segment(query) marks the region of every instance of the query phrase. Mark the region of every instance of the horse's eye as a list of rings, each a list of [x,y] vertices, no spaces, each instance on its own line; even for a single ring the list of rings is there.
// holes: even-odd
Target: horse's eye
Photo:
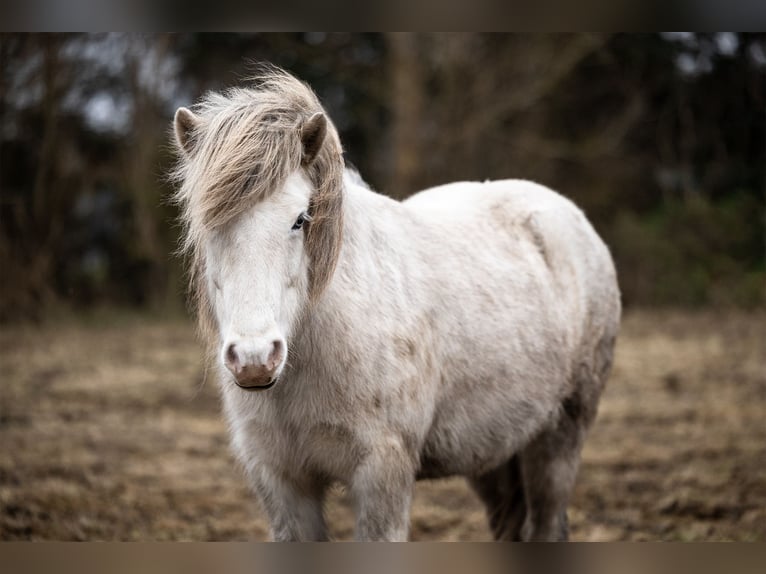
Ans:
[[[297,230],[301,229],[305,222],[310,220],[310,219],[306,213],[301,213],[296,220],[291,229],[293,230]]]

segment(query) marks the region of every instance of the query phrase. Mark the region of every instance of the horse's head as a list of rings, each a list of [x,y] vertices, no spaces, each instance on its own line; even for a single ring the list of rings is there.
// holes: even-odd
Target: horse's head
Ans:
[[[276,383],[286,364],[290,340],[307,308],[318,299],[330,278],[337,261],[342,229],[342,161],[337,133],[309,88],[285,73],[272,73],[256,90],[239,90],[223,96],[210,96],[194,113],[183,107],[176,112],[174,127],[181,158],[178,175],[183,184],[177,193],[186,226],[186,246],[192,253],[192,283],[196,294],[201,328],[215,347],[220,364],[238,386],[249,389],[268,389]]]

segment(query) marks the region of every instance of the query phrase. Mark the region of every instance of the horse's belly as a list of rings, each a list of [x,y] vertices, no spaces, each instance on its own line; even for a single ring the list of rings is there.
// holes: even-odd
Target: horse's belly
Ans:
[[[498,466],[519,451],[536,435],[553,420],[559,411],[557,400],[552,396],[545,398],[539,396],[520,398],[514,396],[512,384],[505,392],[488,392],[477,400],[455,401],[446,406],[442,405],[427,435],[421,452],[418,478],[437,478],[455,475],[478,476]]]

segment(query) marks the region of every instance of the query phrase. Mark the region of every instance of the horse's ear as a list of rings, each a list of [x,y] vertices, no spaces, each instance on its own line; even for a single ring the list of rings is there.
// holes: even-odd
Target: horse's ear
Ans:
[[[302,165],[309,165],[314,161],[325,139],[327,132],[327,120],[323,112],[317,112],[307,119],[301,127],[300,133],[303,149]]]
[[[174,129],[175,135],[179,148],[189,156],[193,151],[195,140],[195,131],[199,128],[201,121],[199,117],[195,115],[192,111],[185,107],[181,107],[176,110],[174,121]]]

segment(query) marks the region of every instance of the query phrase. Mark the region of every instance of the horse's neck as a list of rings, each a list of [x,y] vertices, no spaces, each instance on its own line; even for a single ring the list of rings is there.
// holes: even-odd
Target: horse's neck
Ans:
[[[379,285],[381,279],[377,265],[370,262],[395,257],[399,246],[408,242],[402,235],[407,226],[400,223],[401,219],[409,216],[401,203],[375,192],[368,187],[344,176],[343,227],[342,244],[339,261],[334,274],[324,292],[308,314],[296,342],[298,346],[297,355],[307,358],[327,344],[332,344],[325,338],[317,335],[338,322],[326,321],[327,317],[337,317],[345,312],[349,289],[368,291],[373,285]]]

